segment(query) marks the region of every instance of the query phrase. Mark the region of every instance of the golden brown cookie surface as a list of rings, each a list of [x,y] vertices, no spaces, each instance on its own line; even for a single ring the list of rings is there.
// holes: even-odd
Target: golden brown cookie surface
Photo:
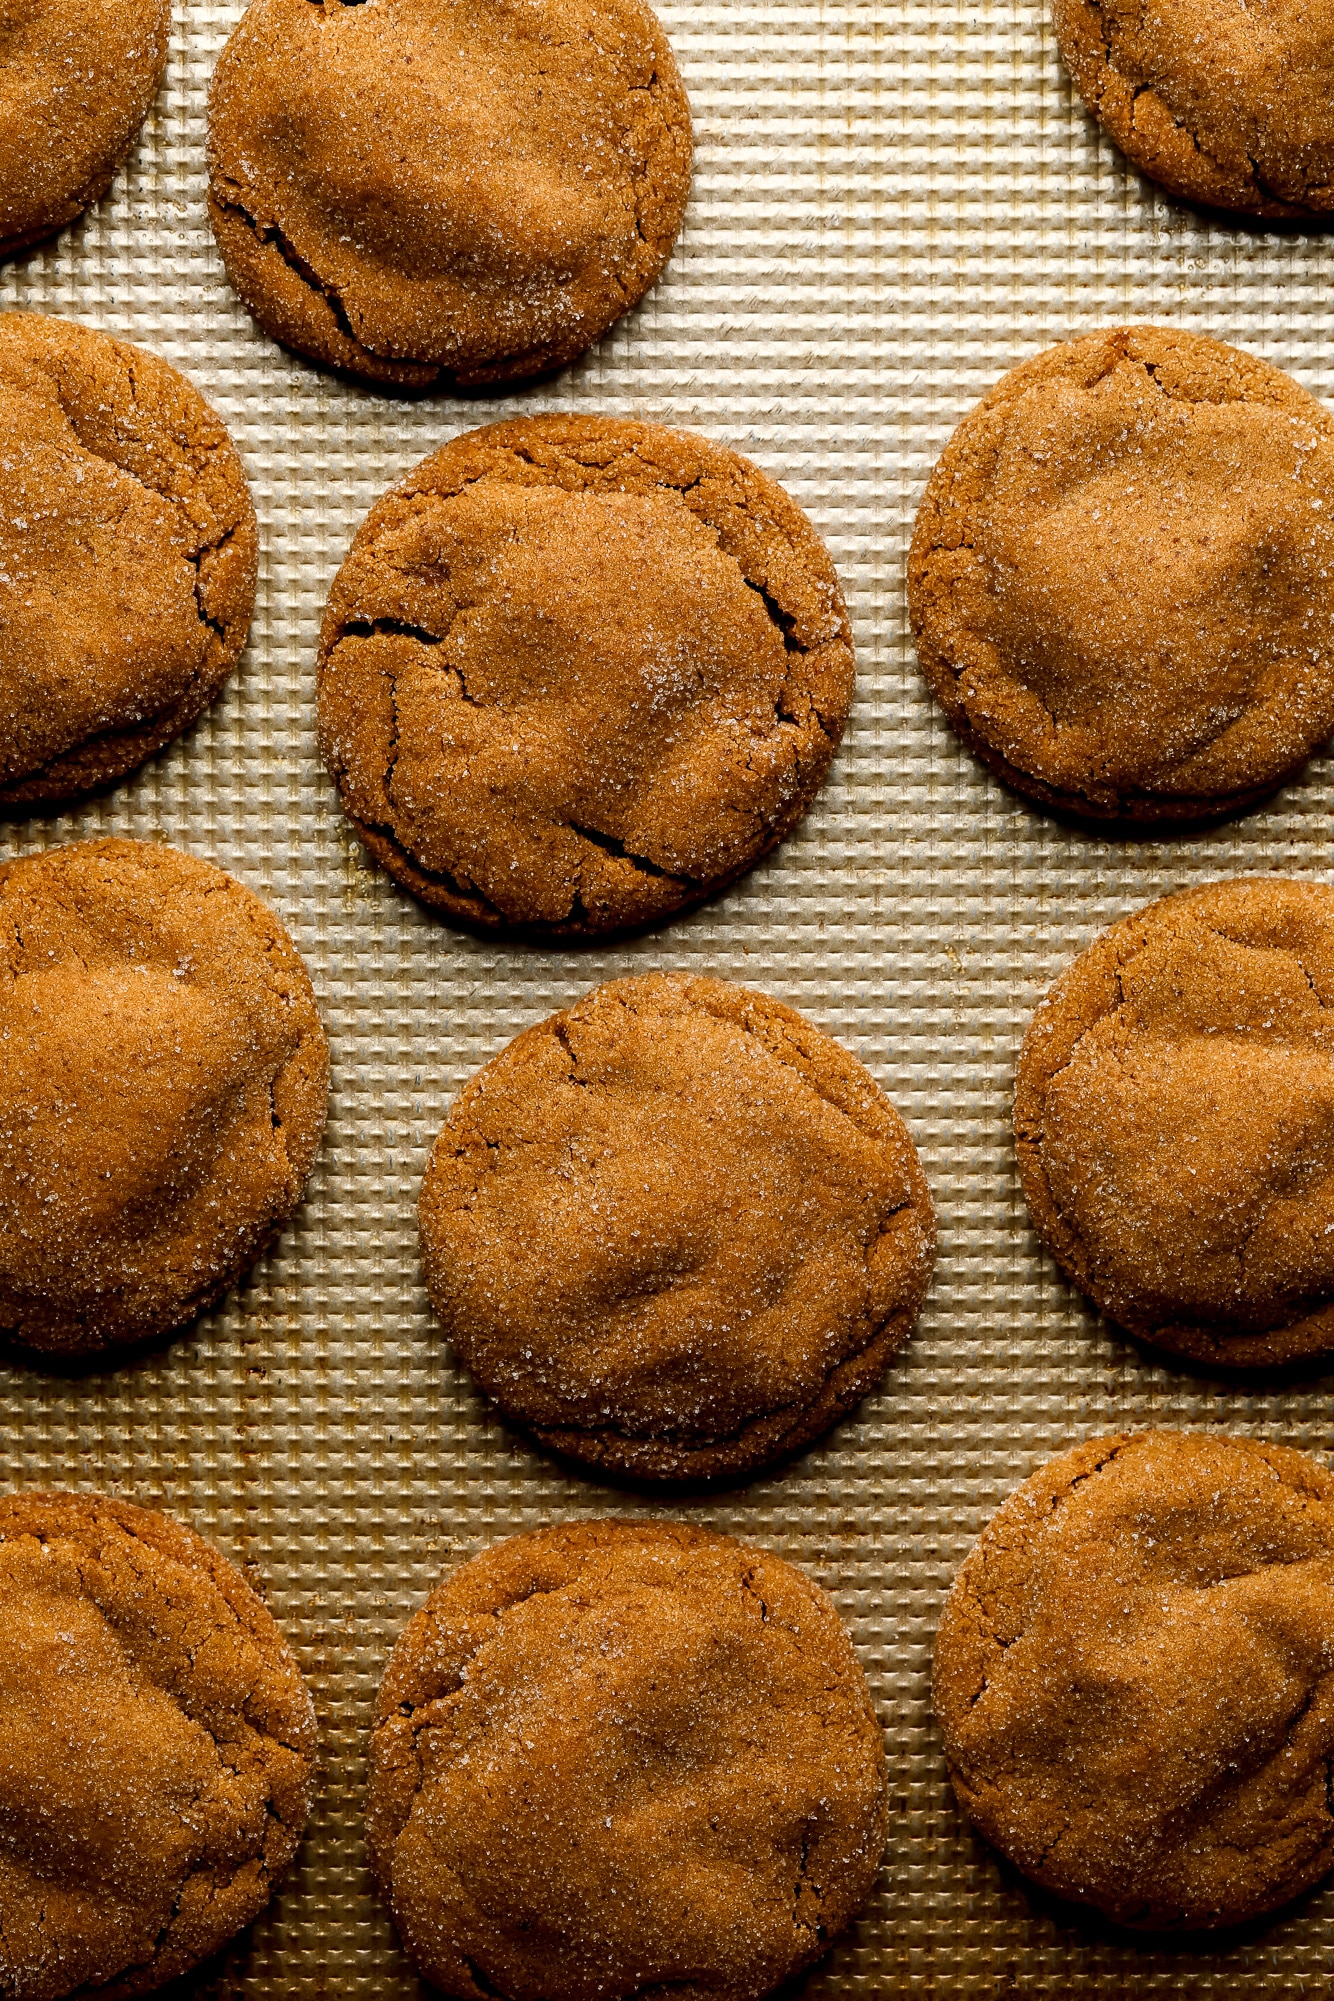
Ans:
[[[1111,926],[1064,974],[1035,1012],[1018,1063],[1014,1119],[1021,1180],[1035,1229],[1059,1264],[1112,1320],[1169,1351],[1228,1366],[1259,1367],[1334,1352],[1334,890],[1322,884],[1259,878],[1221,882],[1171,896]]]
[[[562,366],[584,351],[657,280],[679,231],[689,189],[692,147],[688,105],[666,37],[644,0],[314,0],[255,0],[219,60],[209,104],[210,218],[233,285],[263,328],[292,349],[372,381],[411,387],[449,378],[462,385],[523,378]]]
[[[1060,49],[1083,100],[1136,167],[1179,197],[1218,208],[1274,218],[1327,218],[1334,209],[1334,30],[1326,7],[1311,0],[1054,0],[1053,17]]]
[[[438,1138],[421,1185],[421,1250],[432,1302],[462,1359],[501,1409],[557,1452],[617,1473],[669,1481],[746,1474],[809,1443],[870,1390],[913,1327],[929,1282],[936,1236],[930,1195],[907,1129],[867,1071],[837,1044],[780,1002],[715,979],[658,974],[612,982],[520,1036],[468,1084]]]
[[[367,1827],[373,1865],[406,1947],[424,1975],[452,1997],[566,2001],[670,1992],[684,2001],[752,2001],[817,1959],[865,1901],[878,1869],[886,1828],[883,1745],[862,1672],[835,1609],[822,1590],[779,1558],[721,1535],[662,1522],[601,1521],[553,1528],[498,1544],[445,1580],[399,1638],[382,1681],[371,1753]]]
[[[1090,1441],[1048,1462],[1005,1501],[962,1568],[947,1600],[936,1643],[933,1694],[955,1791],[967,1816],[1019,1869],[1059,1895],[1095,1906],[1120,1923],[1150,1929],[1219,1927],[1271,1911],[1317,1881],[1334,1864],[1334,1821],[1327,1784],[1334,1747],[1334,1479],[1316,1462],[1284,1446],[1199,1434],[1150,1432]]]
[[[171,0],[0,0],[0,255],[17,250],[60,229],[107,191],[116,168],[134,141],[156,93],[167,59]]]
[[[1045,805],[1094,821],[1188,823],[1251,805],[1297,771],[1334,728],[1334,418],[1290,379],[1266,364],[1200,335],[1139,326],[1087,335],[1041,354],[1009,373],[959,427],[932,475],[919,511],[909,563],[909,605],[922,671],[962,740],[1017,790]]]
[[[306,970],[274,912],[222,870],[165,846],[107,839],[54,849],[0,868],[0,1249],[0,1331],[32,1349],[65,1354],[91,1353],[152,1338],[184,1324],[240,1278],[290,1216],[300,1199],[323,1130],[328,1078],[327,1047]]]
[[[621,420],[556,416],[501,423],[460,437],[429,458],[369,513],[334,584],[322,631],[319,685],[320,745],[358,835],[397,880],[442,913],[476,928],[523,927],[559,938],[628,929],[686,908],[739,876],[795,826],[825,776],[845,723],[854,680],[850,632],[838,578],[820,537],[778,485],[736,454],[689,434]]]
[[[153,1990],[217,1951],[263,1909],[299,1844],[308,1809],[316,1739],[313,1709],[296,1662],[273,1620],[238,1572],[210,1545],[173,1519],[94,1494],[22,1493],[0,1499],[0,1815],[6,1832],[0,1862],[0,1985],[22,2001],[98,1995],[116,2001]]]
[[[16,810],[77,797],[117,780],[186,728],[215,697],[238,660],[250,626],[257,562],[257,527],[243,468],[219,418],[185,378],[154,355],[81,326],[46,316],[0,314],[0,806]]]

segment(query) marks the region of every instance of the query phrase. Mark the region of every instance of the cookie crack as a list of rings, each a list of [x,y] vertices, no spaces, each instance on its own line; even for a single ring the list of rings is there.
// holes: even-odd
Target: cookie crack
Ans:
[[[757,1589],[754,1580],[755,1574],[753,1566],[742,1574],[740,1581],[742,1591],[754,1598],[759,1606],[761,1624],[769,1624],[769,1609],[764,1597]]]
[[[348,816],[356,827],[362,827],[387,843],[393,850],[409,881],[414,874],[439,886],[466,903],[470,903],[493,913],[496,918],[508,924],[510,920],[502,910],[476,886],[464,882],[444,868],[427,866],[407,849],[400,840],[392,824],[386,821],[364,819],[348,811]]]
[[[175,515],[190,521],[175,493],[152,485],[110,452],[89,441],[80,428],[75,410],[69,407],[59,375],[48,376],[60,408],[80,448],[86,455],[114,469],[141,493],[150,493],[166,503]],[[236,536],[240,524],[233,522],[210,540],[206,540],[183,559],[194,572],[193,590],[198,620],[225,642],[228,628],[209,614],[202,597],[202,563],[208,556],[220,553]],[[222,449],[223,440],[203,441],[187,435],[183,453],[194,471],[197,456]],[[131,412],[139,406],[140,398],[136,360],[130,351],[125,360]],[[110,414],[116,438],[126,447],[142,442],[133,431],[127,433],[122,412],[114,409]],[[139,722],[105,734],[126,734],[133,728],[142,729],[179,704],[179,698]],[[111,526],[120,528],[129,509],[129,501]],[[190,680],[199,679],[197,671]]]
[[[347,620],[340,629],[339,640],[347,636],[366,638],[385,635],[406,637],[425,646],[437,646],[443,643],[443,636],[410,621],[390,616],[378,616],[373,618],[357,618]],[[368,4],[368,0],[354,0],[354,4]],[[323,4],[323,0],[312,0],[312,4]],[[338,4],[346,4],[346,0],[338,0]]]
[[[804,655],[809,651],[795,634],[796,620],[794,615],[785,611],[770,591],[741,572],[745,586],[759,597],[771,622],[781,637],[786,652]]]
[[[399,839],[392,820],[374,821],[362,819],[348,812],[355,826],[363,826],[391,845],[406,867],[429,881],[438,883],[461,900],[489,910],[502,920],[505,914],[474,885],[467,885],[448,870],[429,867],[410,853]],[[397,698],[397,674],[387,676],[392,716],[392,723],[383,784],[386,809],[392,814],[394,806],[391,788],[399,752],[400,726]]]
[[[227,196],[214,195],[220,206],[238,218],[261,246],[273,248],[284,263],[313,294],[324,301],[340,332],[359,350],[380,361],[391,358],[380,355],[357,334],[341,297],[336,288],[327,283],[299,252],[276,221],[262,224],[235,194]]]
[[[811,1829],[809,1825],[803,1826],[798,1867],[794,1889],[794,1925],[796,1929],[813,1933],[817,1940],[823,1941],[826,1935],[825,1927],[820,1917],[809,1918],[802,1915],[803,1894],[813,1899],[818,1906],[823,1902],[823,1888],[809,1878],[809,1854],[811,1843]]]
[[[436,633],[411,621],[389,616],[349,619],[340,627],[338,637],[330,648],[330,657],[346,637],[371,638],[381,636],[403,637],[421,645],[432,648],[443,645],[447,635]],[[443,671],[454,674],[458,683],[458,698],[472,706],[485,709],[489,705],[470,692],[463,670],[452,661]],[[470,608],[465,605],[457,605],[454,613]],[[370,4],[370,0],[354,0],[354,4]],[[338,0],[338,4],[347,4],[347,0]]]
[[[581,1088],[590,1089],[591,1085],[589,1081],[578,1076],[577,1072],[578,1058],[570,1037],[567,1023],[563,1020],[558,1020],[555,1025],[555,1036],[565,1050],[570,1062],[568,1080]]]
[[[1067,1502],[1075,1490],[1093,1478],[1118,1457],[1128,1441],[1118,1441],[1105,1456],[1099,1459],[1092,1467],[1077,1475],[1071,1480],[1066,1490],[1052,1494],[1049,1511],[1049,1517]]]
[[[674,882],[686,888],[698,890],[704,887],[702,880],[682,872],[676,872],[663,868],[647,857],[630,850],[622,840],[590,826],[570,821],[567,826],[572,833],[618,859],[625,860],[641,874]]]
[[[1037,1859],[1033,1866],[1035,1874],[1045,1866],[1050,1856],[1069,1831],[1071,1823],[1067,1820],[1065,1824],[1041,1850]]]
[[[234,523],[212,542],[207,542],[186,559],[194,572],[193,590],[198,620],[225,644],[228,636],[226,624],[210,614],[205,604],[202,566],[206,557],[220,553],[235,538],[236,528]],[[198,669],[191,678],[196,681],[199,677]]]
[[[397,694],[397,673],[391,673],[387,678],[392,720],[389,742],[387,748],[383,787],[386,804],[392,812],[393,802],[391,795],[392,782],[398,759],[401,734]]]
[[[1315,982],[1311,974],[1302,960],[1296,953],[1291,953],[1292,957],[1322,1011],[1324,1011],[1325,1006]]]

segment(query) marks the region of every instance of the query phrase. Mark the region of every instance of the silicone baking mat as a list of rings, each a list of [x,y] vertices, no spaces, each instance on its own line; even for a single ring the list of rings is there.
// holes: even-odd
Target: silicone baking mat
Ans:
[[[657,292],[574,371],[511,398],[401,402],[324,377],[261,337],[227,289],[204,219],[204,111],[208,74],[240,7],[179,0],[168,78],[127,172],[83,225],[0,273],[0,305],[69,315],[154,347],[190,375],[226,418],[251,475],[264,540],[257,621],[239,675],[195,730],[107,800],[0,831],[5,856],[99,832],[167,840],[222,863],[277,906],[308,960],[333,1045],[334,1086],[328,1139],[299,1221],[240,1291],[165,1354],[71,1380],[0,1363],[0,1475],[6,1484],[96,1486],[181,1514],[247,1567],[295,1644],[316,1694],[323,1732],[322,1789],[299,1864],[254,1932],[186,1991],[276,2001],[397,2001],[420,1991],[370,1893],[360,1840],[364,1746],[374,1690],[391,1640],[441,1572],[499,1536],[574,1515],[677,1511],[771,1545],[817,1575],[851,1624],[887,1736],[893,1816],[885,1868],[872,1906],[801,1991],[814,1996],[1298,1995],[1323,1989],[1334,1963],[1334,1886],[1245,1936],[1169,1949],[1122,1939],[1033,1897],[958,1821],[929,1713],[928,1656],[942,1594],[999,1499],[1046,1456],[1093,1432],[1149,1423],[1229,1428],[1327,1448],[1329,1380],[1255,1395],[1151,1364],[1088,1314],[1034,1244],[1017,1188],[1007,1127],[1014,1053],[1030,1008],[1051,977],[1109,919],[1173,888],[1235,872],[1329,874],[1328,760],[1247,821],[1203,836],[1117,844],[1060,828],[1012,800],[956,746],[919,683],[905,626],[902,560],[919,491],[951,428],[1001,371],[1047,342],[1119,320],[1167,320],[1237,341],[1334,397],[1334,241],[1198,219],[1129,174],[1072,98],[1041,6],[981,0],[663,0],[698,125],[697,179],[683,239]],[[476,941],[446,929],[377,874],[347,832],[314,750],[313,659],[319,609],[358,520],[384,488],[457,430],[522,410],[626,414],[696,428],[745,452],[787,485],[828,539],[849,591],[859,652],[858,703],[831,779],[797,836],[720,902],[653,936],[605,950],[555,950]],[[433,1329],[417,1271],[414,1204],[425,1154],[455,1090],[517,1030],[606,978],[659,965],[706,970],[774,992],[838,1036],[870,1066],[910,1122],[939,1204],[942,1252],[919,1333],[860,1413],[794,1466],[730,1496],[686,1503],[643,1502],[559,1471],[484,1409]]]

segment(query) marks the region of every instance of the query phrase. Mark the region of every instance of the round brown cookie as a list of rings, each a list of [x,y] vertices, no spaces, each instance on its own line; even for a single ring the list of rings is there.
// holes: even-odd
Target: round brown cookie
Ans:
[[[1252,1440],[1154,1431],[1088,1441],[1050,1461],[1014,1492],[988,1525],[950,1590],[936,1641],[933,1692],[953,1785],[965,1814],[1021,1871],[1060,1896],[1095,1906],[1119,1923],[1149,1930],[1230,1926],[1275,1908],[1313,1884],[1334,1864],[1334,1823],[1327,1783],[1334,1752],[1334,1478],[1301,1452]]]
[[[1334,30],[1326,8],[1309,0],[1053,0],[1053,18],[1061,54],[1085,103],[1136,167],[1180,198],[1214,207],[1274,218],[1327,218],[1334,210]]]
[[[1213,818],[1256,802],[1295,773],[1334,725],[1334,419],[1290,379],[1266,364],[1198,334],[1141,326],[1091,334],[1046,351],[1008,374],[959,427],[931,477],[919,512],[909,562],[909,606],[923,673],[964,742],[1019,793],[1086,820],[1173,823]]]
[[[238,1572],[210,1545],[174,1519],[95,1494],[28,1493],[0,1498],[0,1990],[19,2001],[58,2001],[69,1995],[115,2001],[154,1990],[217,1951],[263,1909],[297,1849],[306,1820],[317,1744],[313,1708],[295,1660],[268,1612]]]
[[[689,907],[742,874],[792,829],[822,783],[843,730],[854,684],[851,636],[838,578],[823,543],[783,489],[743,458],[693,435],[629,421],[563,416],[499,423],[459,437],[426,460],[370,511],[335,582],[322,629],[319,678],[320,745],[359,837],[399,883],[451,918],[477,928],[521,927],[555,938],[630,929]]]
[[[109,785],[185,729],[215,697],[240,656],[249,628],[255,591],[257,540],[255,517],[242,465],[219,418],[184,378],[156,356],[97,332],[51,317],[5,313],[0,323],[0,806],[14,811],[71,799]]]
[[[1014,1123],[1021,1181],[1035,1229],[1060,1266],[1112,1321],[1169,1352],[1225,1367],[1263,1367],[1334,1352],[1334,889],[1318,884],[1265,878],[1222,882],[1169,897],[1112,925],[1068,969],[1034,1013],[1021,1051],[1016,1081]]]
[[[819,1587],[773,1554],[717,1534],[663,1522],[607,1520],[555,1527],[498,1544],[445,1579],[398,1639],[381,1685],[370,1757],[368,1836],[373,1867],[408,1952],[424,1976],[460,2001],[589,2001],[668,1994],[676,2001],[753,2001],[819,1958],[867,1898],[887,1833],[883,1744],[861,1669],[832,1603]]]
[[[4,0],[0,8],[0,255],[11,253],[60,229],[106,192],[120,163],[128,152],[156,95],[168,55],[170,0],[10,0]]]
[[[521,1035],[467,1085],[437,1140],[421,1187],[421,1247],[430,1298],[463,1361],[501,1409],[556,1452],[619,1474],[669,1481],[744,1475],[811,1442],[872,1388],[915,1324],[930,1278],[936,1237],[930,1193],[905,1125],[864,1067],[795,1012],[763,995],[714,979],[660,973],[612,982]]]
[[[165,846],[101,839],[36,854],[0,869],[0,1265],[0,1330],[31,1349],[74,1356],[143,1341],[183,1325],[240,1278],[287,1220],[300,1199],[323,1130],[328,1082],[327,1048],[306,970],[279,920],[258,898],[216,867]]]
[[[681,226],[690,184],[692,149],[689,108],[673,57],[654,13],[639,0],[254,0],[221,54],[209,104],[209,215],[231,282],[260,326],[291,349],[373,382],[419,388],[443,379],[470,386],[530,377],[570,363],[642,297],[663,270]]]

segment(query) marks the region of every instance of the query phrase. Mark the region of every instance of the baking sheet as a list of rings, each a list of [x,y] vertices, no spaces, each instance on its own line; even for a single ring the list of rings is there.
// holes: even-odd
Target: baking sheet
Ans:
[[[1253,1395],[1151,1364],[1095,1321],[1039,1252],[1026,1224],[1007,1133],[1013,1059],[1030,1007],[1051,977],[1110,918],[1171,889],[1234,872],[1329,875],[1329,761],[1243,823],[1210,834],[1119,844],[1061,829],[1007,797],[955,744],[917,680],[903,610],[903,554],[922,482],[955,423],[1002,370],[1048,341],[1127,318],[1168,321],[1238,341],[1333,397],[1331,240],[1199,220],[1130,175],[1072,99],[1042,7],[999,0],[661,0],[698,123],[697,177],[685,233],[664,283],[575,371],[516,397],[402,403],[322,377],[256,332],[226,287],[203,215],[206,80],[240,6],[178,0],[169,76],[127,174],[83,225],[0,273],[0,306],[67,314],[152,346],[190,374],[228,422],[253,482],[263,541],[259,609],[241,673],[197,729],[103,802],[0,831],[3,856],[101,832],[168,840],[225,865],[278,907],[308,961],[332,1041],[335,1085],[327,1142],[300,1219],[242,1290],[167,1353],[71,1381],[0,1363],[0,1473],[7,1485],[99,1486],[182,1515],[260,1581],[313,1682],[324,1737],[320,1799],[297,1869],[248,1939],[184,1991],[275,2001],[398,2001],[420,1990],[369,1892],[360,1837],[365,1730],[387,1647],[440,1572],[501,1535],[574,1515],[674,1511],[769,1544],[820,1577],[851,1624],[887,1734],[893,1816],[885,1871],[868,1913],[801,1991],[810,1996],[1297,1995],[1324,1989],[1334,1943],[1334,1885],[1244,1937],[1167,1949],[1117,1938],[1034,1897],[971,1836],[954,1811],[927,1705],[930,1642],[947,1582],[994,1505],[1039,1462],[1078,1437],[1129,1425],[1217,1426],[1329,1449],[1329,1380]],[[609,949],[555,950],[472,940],[444,928],[378,875],[349,836],[314,751],[312,658],[323,595],[363,512],[386,486],[457,430],[517,412],[568,408],[693,426],[747,453],[788,486],[828,538],[849,592],[859,651],[859,699],[833,776],[798,835],[725,899],[652,937]],[[414,1205],[423,1159],[455,1090],[516,1031],[604,978],[657,965],[709,971],[763,988],[804,1010],[866,1061],[912,1125],[941,1213],[941,1260],[920,1332],[860,1414],[787,1471],[707,1503],[640,1502],[556,1469],[486,1411],[433,1331],[416,1267]]]

